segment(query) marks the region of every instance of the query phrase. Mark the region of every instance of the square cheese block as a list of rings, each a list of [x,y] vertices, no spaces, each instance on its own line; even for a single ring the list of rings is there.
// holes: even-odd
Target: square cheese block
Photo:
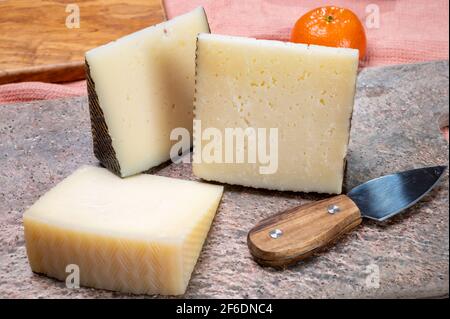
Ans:
[[[94,153],[103,165],[115,173],[123,177],[143,172],[170,159],[170,148],[176,141],[170,141],[170,134],[173,128],[182,127],[192,131],[196,38],[199,32],[210,32],[204,9],[200,7],[191,12],[154,26],[142,30],[100,47],[90,50],[85,54],[90,113],[92,128]],[[190,140],[185,140],[186,147],[191,148]]]
[[[198,36],[196,60],[196,89],[194,106],[195,120],[201,125],[198,130],[194,127],[194,156],[193,171],[195,175],[204,179],[268,189],[327,193],[341,193],[353,106],[358,65],[358,51],[353,49],[327,47],[208,34],[202,34]],[[211,147],[212,136],[219,134],[204,134],[208,128],[217,129],[222,140],[222,155],[205,160],[205,154],[212,152],[218,147]],[[227,129],[231,131],[237,128],[253,132],[253,141],[246,134],[239,145],[237,134],[228,139],[231,143],[227,143]],[[232,154],[234,161],[226,160],[225,153]],[[242,163],[236,160],[239,154],[246,157]],[[252,152],[256,155],[256,160],[250,161]],[[252,141],[256,148],[249,145]]]
[[[28,257],[32,270],[65,281],[69,273],[65,272],[68,265],[78,265],[81,285],[91,287],[138,294],[150,294],[179,295],[184,293],[217,209],[223,192],[223,187],[215,185],[144,174],[122,179],[104,168],[87,166],[79,169],[44,195],[24,213],[25,238]]]

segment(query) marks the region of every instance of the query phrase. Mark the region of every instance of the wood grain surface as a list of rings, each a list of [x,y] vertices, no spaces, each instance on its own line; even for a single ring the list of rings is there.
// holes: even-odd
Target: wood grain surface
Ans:
[[[151,25],[164,21],[164,12],[159,0],[82,0],[78,1],[58,0],[0,0],[0,84],[23,81],[61,82],[81,79],[85,78],[84,69],[84,52],[92,48],[107,43],[120,37]],[[80,20],[79,28],[66,28],[66,20],[72,11],[66,12],[67,5],[73,3],[79,6]]]
[[[250,251],[257,262],[263,265],[275,267],[283,267],[288,266],[306,258],[317,252],[322,250],[342,236],[353,229],[361,223],[362,218],[358,208],[352,200],[345,195],[339,195],[313,203],[293,208],[277,214],[262,221],[249,232],[247,240]],[[340,211],[333,214],[328,213],[328,207],[332,205],[336,205],[340,207]],[[274,230],[278,230],[282,231],[282,235],[277,238],[272,238],[269,233]]]

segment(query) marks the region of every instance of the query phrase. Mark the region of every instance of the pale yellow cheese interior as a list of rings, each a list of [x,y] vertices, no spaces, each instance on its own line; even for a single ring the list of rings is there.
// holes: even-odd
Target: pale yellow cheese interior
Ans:
[[[103,168],[86,166],[79,169],[39,199],[24,215],[25,237],[28,256],[32,270],[62,280],[68,275],[65,271],[67,264],[77,264],[80,269],[80,283],[85,286],[141,294],[155,294],[176,295],[184,293],[220,201],[224,188],[220,186],[151,175],[139,175],[122,179]]]
[[[278,128],[278,170],[273,174],[260,174],[259,165],[252,163],[193,163],[193,173],[204,179],[249,186],[281,190],[333,193],[340,193],[342,189],[344,162],[346,156],[354,98],[356,77],[358,65],[358,50],[326,47],[208,34],[201,34],[198,38],[196,73],[195,118],[201,121],[202,130],[212,126],[224,133],[225,128]],[[201,152],[208,140],[204,140],[202,146],[194,137],[194,154]],[[245,152],[247,147],[243,149],[238,151]]]
[[[86,53],[86,60],[89,65],[91,77],[94,83],[100,106],[104,114],[109,133],[121,170],[121,176],[129,176],[149,169],[169,159],[170,148],[175,141],[170,141],[170,131],[176,127],[183,127],[192,133],[192,110],[194,87],[196,37],[199,32],[210,32],[204,9],[200,7],[191,12],[168,21],[142,30],[100,47],[91,50]],[[190,141],[185,139],[185,144],[190,148]]]

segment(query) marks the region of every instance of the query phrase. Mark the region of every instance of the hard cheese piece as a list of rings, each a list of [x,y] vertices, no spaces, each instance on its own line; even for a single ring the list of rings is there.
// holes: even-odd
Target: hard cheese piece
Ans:
[[[353,105],[358,64],[358,50],[335,48],[215,35],[202,34],[198,36],[196,66],[196,90],[194,106],[195,120],[201,120],[202,133],[208,128],[218,128],[222,134],[222,144],[225,148],[225,128],[266,128],[267,141],[270,135],[269,128],[278,128],[277,169],[270,174],[261,174],[260,168],[266,166],[260,163],[262,159],[257,159],[256,163],[226,163],[223,156],[221,163],[200,161],[193,164],[194,174],[204,179],[248,186],[282,190],[336,193],[341,192]],[[209,139],[194,132],[194,157],[201,156]],[[231,151],[245,152],[249,149],[247,139],[243,149]]]
[[[200,7],[191,12],[155,26],[144,29],[108,44],[86,52],[86,67],[94,150],[96,156],[105,167],[122,176],[129,176],[149,169],[169,159],[170,148],[174,142],[170,140],[170,131],[176,127],[183,127],[192,132],[192,109],[194,85],[196,35],[201,32],[210,32],[204,9]],[[186,138],[185,143],[191,143]]]
[[[141,294],[153,294],[176,295],[184,293],[219,203],[224,187],[151,175],[139,175],[122,179],[103,168],[86,166],[79,169],[38,200],[24,215],[25,238],[28,256],[32,270],[62,280],[67,278],[66,265],[77,264],[80,271],[80,283],[85,286]]]

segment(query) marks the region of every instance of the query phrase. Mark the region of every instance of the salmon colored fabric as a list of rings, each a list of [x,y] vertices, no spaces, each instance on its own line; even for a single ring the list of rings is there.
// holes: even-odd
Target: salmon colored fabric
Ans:
[[[186,12],[201,5],[205,8],[210,24],[213,33],[253,37],[267,39],[288,40],[291,28],[299,17],[311,9],[325,5],[334,5],[350,8],[357,14],[365,26],[368,40],[368,53],[361,66],[374,66],[448,59],[449,45],[449,5],[448,0],[339,0],[332,1],[310,0],[162,0],[169,19]],[[0,103],[8,103],[41,99],[49,99],[86,94],[85,81],[67,85],[31,83],[11,84],[0,86]]]
[[[82,81],[72,82],[64,85],[62,84],[55,84],[39,82],[28,82],[16,83],[0,85],[0,104],[26,102],[36,100],[46,100],[86,95],[86,81]]]
[[[372,66],[448,59],[449,43],[449,0],[336,0],[332,1],[288,0],[165,0],[164,3],[168,19],[174,17],[201,5],[205,8],[212,32],[214,33],[253,37],[265,39],[288,40],[290,36],[290,31],[298,18],[308,11],[320,6],[331,5],[349,8],[356,13],[366,28],[366,33],[368,40],[368,50],[367,57],[363,62],[363,66]]]

